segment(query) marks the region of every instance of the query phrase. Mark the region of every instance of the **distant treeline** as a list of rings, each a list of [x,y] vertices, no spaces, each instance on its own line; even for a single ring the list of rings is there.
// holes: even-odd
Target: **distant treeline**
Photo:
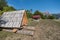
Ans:
[[[37,10],[33,13],[32,14],[32,9],[30,10],[26,10],[27,14],[28,19],[29,18],[33,18],[31,17],[35,15],[40,15],[40,18],[43,19],[56,19],[56,17],[51,14],[41,12],[38,10]]]

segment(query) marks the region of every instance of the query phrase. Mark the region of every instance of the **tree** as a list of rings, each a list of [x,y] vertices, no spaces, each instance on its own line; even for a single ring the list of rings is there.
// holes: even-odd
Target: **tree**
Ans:
[[[3,6],[3,10],[4,12],[8,11],[12,11],[17,10],[11,6],[5,6],[4,8]]]
[[[38,15],[42,16],[43,15],[40,11],[36,10],[34,13],[34,15]]]
[[[6,6],[2,8],[4,9],[1,11],[0,9],[0,15],[4,14],[3,13],[3,12],[12,11],[16,10],[16,9],[10,6]]]
[[[8,6],[6,0],[0,0],[0,15],[4,14],[2,13],[8,11],[12,11],[17,10],[11,6]]]
[[[42,19],[45,19],[45,17],[42,12],[41,12],[37,10],[36,10],[33,15],[40,15]]]
[[[0,0],[0,10],[2,10],[4,6],[8,6],[6,0]]]
[[[49,14],[48,19],[54,19],[56,18],[52,15],[50,15]]]
[[[31,18],[33,14],[32,13],[30,10],[26,10],[27,16],[29,18]]]

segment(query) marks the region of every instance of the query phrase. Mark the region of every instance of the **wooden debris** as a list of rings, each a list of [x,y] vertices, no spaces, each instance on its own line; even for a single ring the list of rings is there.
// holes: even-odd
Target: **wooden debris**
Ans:
[[[28,30],[20,30],[15,33],[19,33],[27,35],[33,35],[34,33],[34,31]]]
[[[17,29],[16,29],[11,30],[15,33],[19,30]]]
[[[29,35],[33,36],[34,35],[34,31],[30,30],[22,29],[23,30],[11,29],[3,29],[3,31],[11,32],[16,33],[27,35]]]

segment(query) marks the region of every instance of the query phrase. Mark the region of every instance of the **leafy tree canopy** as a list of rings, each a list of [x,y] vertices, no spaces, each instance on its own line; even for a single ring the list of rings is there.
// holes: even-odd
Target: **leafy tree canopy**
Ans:
[[[6,0],[0,0],[0,10],[2,10],[4,6],[8,6]]]
[[[31,18],[33,14],[32,14],[30,10],[26,10],[27,16],[29,18]]]
[[[6,11],[4,12],[8,11],[12,11],[17,10],[11,6],[5,6],[7,7],[3,7],[3,11]]]
[[[11,6],[8,6],[6,0],[0,0],[0,15],[4,14],[3,13],[3,12],[10,11],[17,10]]]
[[[45,19],[45,17],[42,12],[41,12],[37,10],[36,10],[33,15],[40,15],[42,19]]]
[[[42,16],[43,15],[42,12],[41,12],[37,10],[34,12],[34,15],[38,15]]]

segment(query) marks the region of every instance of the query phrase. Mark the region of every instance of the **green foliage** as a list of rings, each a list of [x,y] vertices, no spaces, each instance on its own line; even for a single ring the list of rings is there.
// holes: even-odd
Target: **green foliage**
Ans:
[[[6,0],[0,0],[0,17],[3,13],[4,12],[8,11],[12,11],[17,10],[11,6],[8,6]]]
[[[52,15],[50,15],[49,14],[48,19],[54,19],[56,18]]]
[[[7,7],[3,7],[3,11],[6,11],[4,12],[9,11],[13,11],[17,9],[14,9],[14,8],[10,6],[5,6]]]
[[[44,15],[43,14],[42,19],[47,19],[46,15]]]
[[[0,10],[0,17],[3,13],[4,12]]]
[[[37,10],[36,10],[33,15],[40,15],[42,19],[45,19],[45,17],[42,12],[41,12]]]
[[[34,12],[34,15],[38,15],[43,16],[42,12],[41,12],[37,10]]]
[[[12,11],[17,10],[10,6],[6,6],[2,8],[4,9],[1,11],[0,9],[0,16],[4,13],[2,12]]]
[[[6,0],[0,0],[0,10],[2,10],[4,6],[7,6],[7,4]]]
[[[33,14],[29,11],[31,10],[26,10],[27,16],[29,18],[31,18]]]

